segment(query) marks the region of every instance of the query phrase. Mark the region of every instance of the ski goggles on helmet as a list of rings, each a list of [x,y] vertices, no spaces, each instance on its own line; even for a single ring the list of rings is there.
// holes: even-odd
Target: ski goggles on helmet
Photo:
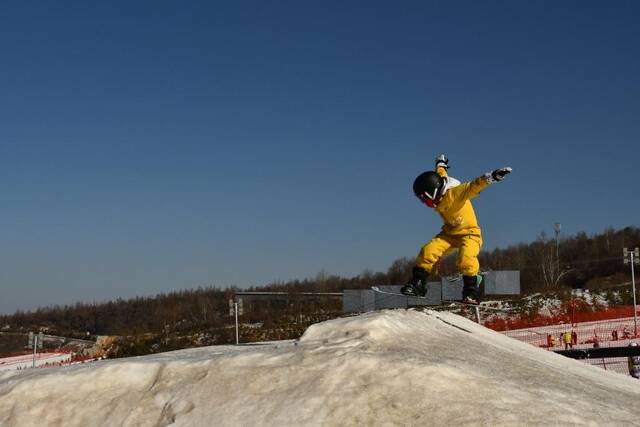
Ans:
[[[441,196],[438,190],[436,189],[433,196],[430,195],[426,192],[421,193],[416,195],[422,203],[423,203],[429,207],[432,208],[436,207],[439,202],[440,202]]]

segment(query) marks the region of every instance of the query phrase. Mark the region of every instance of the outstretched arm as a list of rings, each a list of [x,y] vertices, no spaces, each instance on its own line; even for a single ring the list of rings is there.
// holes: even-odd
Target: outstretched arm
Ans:
[[[501,181],[512,171],[512,167],[504,167],[486,173],[472,181],[466,182],[450,190],[456,192],[456,198],[460,197],[464,199],[470,199],[474,198],[485,188],[491,184]]]

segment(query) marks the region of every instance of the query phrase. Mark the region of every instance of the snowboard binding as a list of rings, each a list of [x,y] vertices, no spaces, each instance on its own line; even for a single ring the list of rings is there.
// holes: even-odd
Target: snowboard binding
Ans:
[[[403,295],[410,296],[425,297],[427,293],[427,282],[428,274],[426,270],[420,267],[414,267],[413,270],[412,278],[407,285],[403,286],[400,291]]]
[[[463,283],[462,298],[461,302],[465,304],[479,305],[481,292],[480,291],[480,286],[483,281],[483,276],[478,274],[474,276],[463,276]]]

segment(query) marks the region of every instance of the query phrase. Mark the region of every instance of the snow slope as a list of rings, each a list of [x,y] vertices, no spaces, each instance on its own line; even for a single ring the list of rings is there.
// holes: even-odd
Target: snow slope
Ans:
[[[18,372],[0,372],[0,426],[54,425],[75,426],[155,426],[159,425],[194,426],[250,426],[439,425],[546,425],[551,424],[640,425],[640,382],[629,377],[609,372],[563,357],[504,336],[451,313],[388,310],[325,322],[310,327],[299,342],[288,341],[258,345],[207,347],[136,358],[102,361],[80,366]]]

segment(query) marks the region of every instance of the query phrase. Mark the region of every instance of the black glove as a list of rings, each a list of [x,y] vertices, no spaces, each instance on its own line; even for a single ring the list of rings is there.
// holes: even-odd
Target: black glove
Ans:
[[[435,161],[436,163],[436,170],[438,167],[442,167],[446,169],[450,168],[449,167],[448,164],[448,160],[446,156],[447,155],[442,154],[438,156]]]
[[[491,171],[490,176],[491,182],[497,182],[502,181],[510,172],[511,174],[512,168],[510,167],[504,167]]]

